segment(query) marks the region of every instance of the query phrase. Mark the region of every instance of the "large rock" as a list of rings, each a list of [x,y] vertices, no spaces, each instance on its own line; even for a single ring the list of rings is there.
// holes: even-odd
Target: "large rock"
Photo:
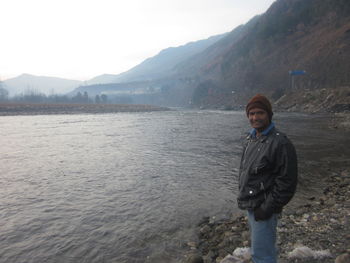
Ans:
[[[350,255],[349,253],[345,253],[345,254],[340,255],[336,258],[335,263],[349,263],[350,261]]]

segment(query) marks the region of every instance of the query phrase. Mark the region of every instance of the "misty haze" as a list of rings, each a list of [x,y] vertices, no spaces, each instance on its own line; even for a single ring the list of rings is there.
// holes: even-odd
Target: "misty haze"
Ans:
[[[2,4],[2,33],[0,65],[0,158],[2,190],[0,194],[0,262],[13,263],[61,262],[174,263],[224,263],[244,257],[251,244],[246,214],[237,207],[239,169],[244,141],[251,128],[246,107],[248,100],[256,94],[264,94],[272,103],[273,121],[278,129],[288,134],[296,149],[298,160],[298,186],[295,196],[282,213],[278,226],[279,263],[349,262],[349,252],[350,118],[350,0],[325,0],[183,1],[140,0],[123,1],[33,1],[5,0]]]

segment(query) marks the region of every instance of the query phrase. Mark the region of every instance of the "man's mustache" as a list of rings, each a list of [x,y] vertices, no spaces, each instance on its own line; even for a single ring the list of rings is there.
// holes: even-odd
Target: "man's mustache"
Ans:
[[[250,122],[254,123],[258,123],[262,124],[263,122],[263,120],[255,120]]]

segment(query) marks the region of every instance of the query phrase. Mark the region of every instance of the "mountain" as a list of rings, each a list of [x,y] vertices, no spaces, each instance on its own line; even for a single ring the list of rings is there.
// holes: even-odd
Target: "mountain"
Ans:
[[[279,107],[287,110],[328,111],[350,110],[350,0],[276,0],[264,14],[252,18],[249,22],[234,29],[228,33],[177,47],[163,50],[157,55],[146,60],[128,71],[118,75],[101,75],[87,82],[88,86],[81,86],[79,82],[74,84],[76,88],[71,94],[88,92],[89,96],[104,94],[113,102],[144,103],[166,106],[186,106],[206,108],[242,108],[248,98],[257,93],[264,93]],[[32,84],[29,88],[40,89],[39,85]],[[293,75],[289,73],[295,71],[306,74]],[[19,86],[24,89],[29,86],[23,82]],[[33,76],[24,75],[17,78],[28,78]],[[53,88],[46,83],[45,87],[49,90]],[[9,88],[11,83],[7,80],[5,83]]]
[[[316,111],[324,110],[335,111],[342,109],[350,109],[350,0],[276,0],[264,14],[254,17],[247,23],[236,28],[224,35],[211,39],[213,43],[205,42],[195,42],[176,48],[170,48],[162,51],[156,56],[148,59],[130,70],[115,77],[108,75],[108,81],[130,83],[124,94],[134,86],[138,94],[143,90],[151,104],[217,108],[241,108],[249,97],[257,93],[264,93],[278,106],[285,109]],[[120,96],[123,86],[92,86],[88,88],[91,92],[96,88],[103,92]],[[302,75],[290,75],[292,71],[307,72]],[[136,97],[129,92],[129,101]],[[196,44],[199,48],[193,48]]]
[[[3,81],[5,87],[9,92],[11,96],[22,93],[29,92],[38,92],[48,94],[54,93],[57,94],[62,94],[71,91],[82,84],[83,82],[75,80],[70,80],[61,78],[41,76],[36,76],[28,74],[22,74],[20,76]]]
[[[338,96],[341,103],[350,103],[347,91],[339,92],[341,87],[350,87],[350,0],[276,0],[265,14],[255,17],[245,25],[238,27],[204,51],[177,65],[177,73],[179,77],[189,79],[191,84],[187,87],[192,90],[192,101],[195,105],[205,107],[234,107],[244,104],[248,97],[256,93],[264,93],[276,101],[282,97],[293,97],[293,104],[306,103],[301,97],[306,96],[310,99],[307,103],[312,103],[312,97],[318,96],[318,91],[313,94],[313,90],[324,90],[324,100],[329,96]],[[292,70],[302,70],[307,71],[305,75],[294,76],[293,87],[291,87],[292,77],[288,73]],[[344,94],[348,97],[346,101],[340,99]]]
[[[125,72],[118,75],[105,74],[96,77],[86,82],[90,85],[96,84],[111,83],[129,82],[140,81],[146,81],[165,78],[171,76],[174,72],[174,67],[181,62],[196,54],[201,52],[225,36],[227,34],[222,34],[213,36],[206,39],[188,43],[184,45],[177,47],[171,47],[163,50],[155,56],[147,59],[138,65]]]
[[[109,74],[104,74],[97,76],[92,79],[91,79],[85,82],[89,85],[100,84],[111,83],[115,83],[118,76],[119,75]]]

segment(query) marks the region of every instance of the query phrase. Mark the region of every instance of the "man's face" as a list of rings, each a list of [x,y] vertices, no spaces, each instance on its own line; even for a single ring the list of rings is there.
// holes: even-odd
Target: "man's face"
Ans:
[[[259,108],[253,108],[248,112],[248,116],[251,126],[260,132],[264,130],[269,126],[270,122],[268,113],[264,110]]]

